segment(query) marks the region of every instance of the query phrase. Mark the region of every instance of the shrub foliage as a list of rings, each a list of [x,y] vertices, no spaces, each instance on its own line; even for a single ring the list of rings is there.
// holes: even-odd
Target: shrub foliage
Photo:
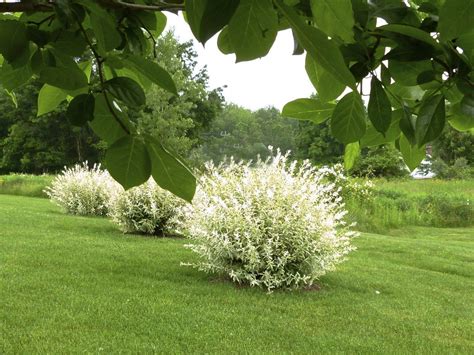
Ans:
[[[45,192],[53,202],[65,210],[67,213],[79,215],[107,215],[112,198],[122,189],[120,185],[113,180],[107,171],[101,170],[100,165],[94,165],[90,170],[86,162],[81,165],[77,164],[71,168],[66,168],[52,181],[51,186],[46,188]]]
[[[233,281],[263,287],[270,291],[276,288],[297,288],[311,285],[321,276],[341,262],[352,249],[351,239],[354,235],[344,221],[345,212],[336,184],[323,182],[327,179],[307,162],[298,166],[296,162],[288,162],[288,156],[279,153],[265,161],[259,160],[253,165],[231,161],[218,167],[208,163],[208,174],[201,178],[201,184],[193,204],[186,208],[185,231],[194,243],[186,246],[199,255],[200,261],[191,265],[207,272],[217,272],[229,276]]]
[[[111,205],[110,214],[112,219],[124,233],[142,233],[156,235],[162,235],[174,232],[177,226],[181,211],[184,201],[178,198],[174,195],[158,186],[153,179],[149,179],[146,183],[116,195]]]

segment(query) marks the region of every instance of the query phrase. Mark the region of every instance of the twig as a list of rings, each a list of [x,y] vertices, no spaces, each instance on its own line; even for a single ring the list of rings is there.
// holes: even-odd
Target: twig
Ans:
[[[22,12],[50,12],[54,10],[53,3],[51,2],[45,3],[23,2],[14,2],[16,3],[8,2],[2,2],[0,5],[0,13],[4,13],[7,12],[11,13]]]
[[[86,32],[84,28],[80,22],[76,19],[79,27],[86,41],[94,56],[97,66],[98,71],[99,79],[106,104],[110,112],[114,118],[124,131],[128,134],[130,134],[130,131],[125,125],[122,121],[117,115],[112,105],[108,96],[107,91],[105,87],[105,81],[102,66],[104,60],[95,49]]]
[[[42,26],[41,25],[49,20],[53,20],[55,16],[55,14],[53,14],[46,17],[46,18],[38,22],[32,21],[27,21],[28,24],[33,24],[37,26],[38,27]]]
[[[170,4],[165,2],[159,1],[155,4],[149,5],[130,3],[119,0],[98,0],[104,8],[111,9],[128,9],[132,11],[177,11],[184,10],[184,4]],[[41,3],[20,1],[21,2],[0,2],[0,13],[36,12],[53,12],[54,10],[55,1],[51,0],[50,1]]]
[[[148,28],[144,25],[142,21],[137,17],[137,19],[140,24],[145,30],[148,34],[149,35],[149,39],[151,39],[153,43],[153,54],[155,59],[157,58],[157,54],[156,49],[157,43],[153,35]]]
[[[158,4],[150,5],[139,4],[124,2],[126,1],[117,0],[113,2],[122,7],[137,10],[159,11],[163,11],[184,10],[184,4],[168,4],[164,2],[159,2]]]

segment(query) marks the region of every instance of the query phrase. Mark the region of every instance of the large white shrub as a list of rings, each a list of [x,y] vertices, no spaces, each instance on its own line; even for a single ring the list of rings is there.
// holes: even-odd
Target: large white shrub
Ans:
[[[276,288],[295,288],[309,286],[317,279],[343,260],[352,249],[351,238],[355,235],[344,222],[345,211],[337,187],[332,183],[323,182],[327,179],[307,162],[298,166],[296,162],[288,162],[288,156],[278,152],[275,156],[264,162],[259,160],[253,165],[231,162],[224,166],[207,165],[208,173],[201,178],[200,185],[192,205],[186,208],[187,218],[183,221],[184,230],[194,243],[186,246],[199,255],[200,261],[191,265],[207,272],[216,272],[228,275],[233,281],[263,287],[270,291]]]
[[[148,182],[116,195],[112,203],[109,215],[123,232],[141,233],[157,235],[162,235],[174,232],[181,214],[181,211],[184,201],[158,186],[154,180],[150,179]]]
[[[95,164],[90,170],[86,162],[81,165],[77,164],[71,168],[65,168],[53,181],[50,187],[46,187],[45,192],[53,202],[64,209],[67,213],[79,215],[107,215],[111,201],[116,193],[122,189],[120,185],[114,181],[107,171],[101,169],[99,164]]]

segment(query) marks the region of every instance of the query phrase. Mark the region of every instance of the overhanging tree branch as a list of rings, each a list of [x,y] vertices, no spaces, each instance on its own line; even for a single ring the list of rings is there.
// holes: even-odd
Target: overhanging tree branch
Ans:
[[[41,12],[50,12],[54,10],[53,6],[54,2],[42,3],[20,2],[2,2],[0,5],[0,13],[11,12],[9,13],[24,12],[34,12],[32,11]]]
[[[113,107],[107,92],[105,85],[105,80],[102,67],[103,63],[103,59],[101,57],[95,49],[84,28],[78,20],[78,25],[84,38],[93,54],[97,67],[99,78],[100,83],[106,104],[109,111],[115,120],[126,133],[130,135],[130,131],[128,128],[117,115]]]
[[[169,3],[162,1],[158,1],[155,3],[147,5],[117,0],[98,0],[103,7],[107,9],[128,9],[134,11],[175,11],[184,10],[184,4],[176,3]],[[34,3],[26,1],[22,1],[18,2],[0,2],[0,13],[35,12],[53,12],[56,1],[51,1],[39,3]]]

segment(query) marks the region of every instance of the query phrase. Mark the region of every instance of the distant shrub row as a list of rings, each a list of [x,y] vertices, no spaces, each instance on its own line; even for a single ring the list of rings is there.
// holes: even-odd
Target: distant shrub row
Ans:
[[[108,215],[125,232],[165,235],[177,232],[189,238],[191,242],[187,247],[199,256],[199,261],[191,265],[207,272],[215,272],[225,275],[236,282],[262,287],[270,291],[277,288],[299,288],[312,285],[320,276],[333,269],[354,249],[350,240],[356,235],[346,221],[342,196],[347,195],[366,197],[370,194],[371,186],[364,183],[353,183],[342,174],[342,167],[315,169],[307,162],[302,163],[290,162],[287,155],[279,153],[265,161],[258,160],[253,165],[229,161],[219,166],[206,164],[206,173],[202,176],[193,204],[187,204],[161,188],[153,180],[125,192],[99,165],[88,170],[87,165],[77,165],[62,172],[46,191],[51,200],[63,208],[67,213],[85,215]]]

